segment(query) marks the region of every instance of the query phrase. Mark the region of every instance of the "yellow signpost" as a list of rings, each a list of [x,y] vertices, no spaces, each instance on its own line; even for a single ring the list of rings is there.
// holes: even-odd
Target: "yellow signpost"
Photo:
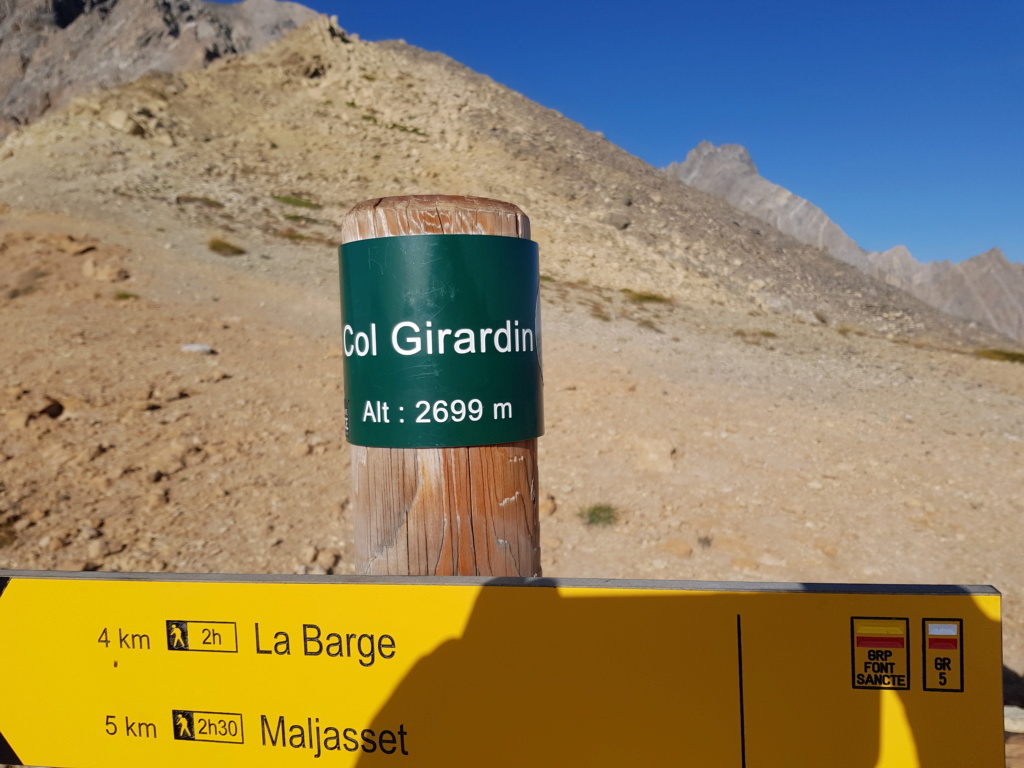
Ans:
[[[508,579],[205,577],[0,572],[0,657],[4,666],[0,714],[0,763],[88,768],[281,765],[510,766],[688,766],[743,768],[807,766],[999,766],[1003,763],[999,593],[989,587],[901,587]]]

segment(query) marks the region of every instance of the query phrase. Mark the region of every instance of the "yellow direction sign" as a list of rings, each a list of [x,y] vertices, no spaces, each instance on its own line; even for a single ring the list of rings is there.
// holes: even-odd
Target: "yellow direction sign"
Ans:
[[[0,572],[0,659],[4,665],[0,715],[0,763],[89,768],[276,765],[287,766],[691,766],[741,768],[808,766],[1001,766],[1002,759],[1000,596],[990,587],[909,587],[503,579],[186,577]]]

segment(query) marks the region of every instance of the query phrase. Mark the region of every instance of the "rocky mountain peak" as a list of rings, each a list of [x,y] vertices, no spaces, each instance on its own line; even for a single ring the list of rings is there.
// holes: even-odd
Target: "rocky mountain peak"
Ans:
[[[1006,259],[1005,255],[999,247],[994,247],[989,250],[972,258],[972,260],[982,264],[991,265],[1001,267],[1009,265],[1009,261]]]
[[[709,142],[703,142],[690,152],[684,162],[670,165],[664,170],[684,183],[725,200],[738,208],[759,218],[802,242],[828,252],[833,256],[861,268],[868,267],[867,254],[818,207],[760,176],[746,148],[738,145],[723,145],[716,147]]]
[[[707,141],[703,141],[689,152],[684,162],[671,164],[667,170],[676,175],[686,183],[692,183],[687,179],[695,179],[724,174],[735,176],[757,175],[758,171],[752,160],[749,152],[744,146],[733,144],[724,144],[718,147]]]

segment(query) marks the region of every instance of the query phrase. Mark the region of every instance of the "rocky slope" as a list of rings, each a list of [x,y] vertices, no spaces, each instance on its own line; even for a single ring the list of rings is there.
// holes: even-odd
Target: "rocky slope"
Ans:
[[[125,83],[151,71],[173,71],[202,66],[225,55],[253,51],[317,16],[315,12],[299,4],[269,0],[248,0],[231,6],[199,0],[6,0],[0,3],[0,138],[18,126],[29,124],[43,113],[93,89]]]
[[[341,216],[359,200],[393,194],[458,193],[504,198],[525,208],[541,250],[547,435],[541,440],[542,549],[547,575],[741,580],[994,583],[1005,592],[1006,663],[1024,668],[1024,571],[1015,534],[1022,511],[1018,473],[1024,457],[1024,366],[977,358],[974,349],[1011,344],[990,330],[949,316],[703,192],[684,186],[558,115],[443,57],[400,44],[354,40],[323,18],[254,53],[213,62],[207,69],[152,77],[76,99],[0,144],[0,318],[6,345],[0,368],[0,566],[71,569],[345,573],[351,570],[350,480],[341,422],[341,361],[335,249]],[[616,507],[619,521],[605,528],[586,525],[578,512],[596,502]],[[184,351],[188,344],[207,344],[216,355]]]
[[[722,198],[739,208],[769,223],[800,241],[828,251],[832,255],[912,294],[932,306],[956,316],[984,323],[1018,341],[1024,341],[1024,265],[1010,264],[998,248],[958,264],[943,262],[920,263],[902,245],[883,252],[867,252],[848,236],[819,207],[760,176],[746,149],[737,145],[716,146],[704,141],[688,154],[684,163],[672,163],[665,171],[687,184]]]

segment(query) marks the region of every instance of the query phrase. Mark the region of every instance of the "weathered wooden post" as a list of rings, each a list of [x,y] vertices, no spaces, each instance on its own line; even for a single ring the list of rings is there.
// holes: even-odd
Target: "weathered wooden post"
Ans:
[[[537,501],[537,437],[543,432],[537,252],[527,216],[515,205],[490,199],[431,195],[374,199],[357,204],[343,219],[341,257],[346,430],[352,453],[357,571],[365,574],[533,576],[541,574]]]

